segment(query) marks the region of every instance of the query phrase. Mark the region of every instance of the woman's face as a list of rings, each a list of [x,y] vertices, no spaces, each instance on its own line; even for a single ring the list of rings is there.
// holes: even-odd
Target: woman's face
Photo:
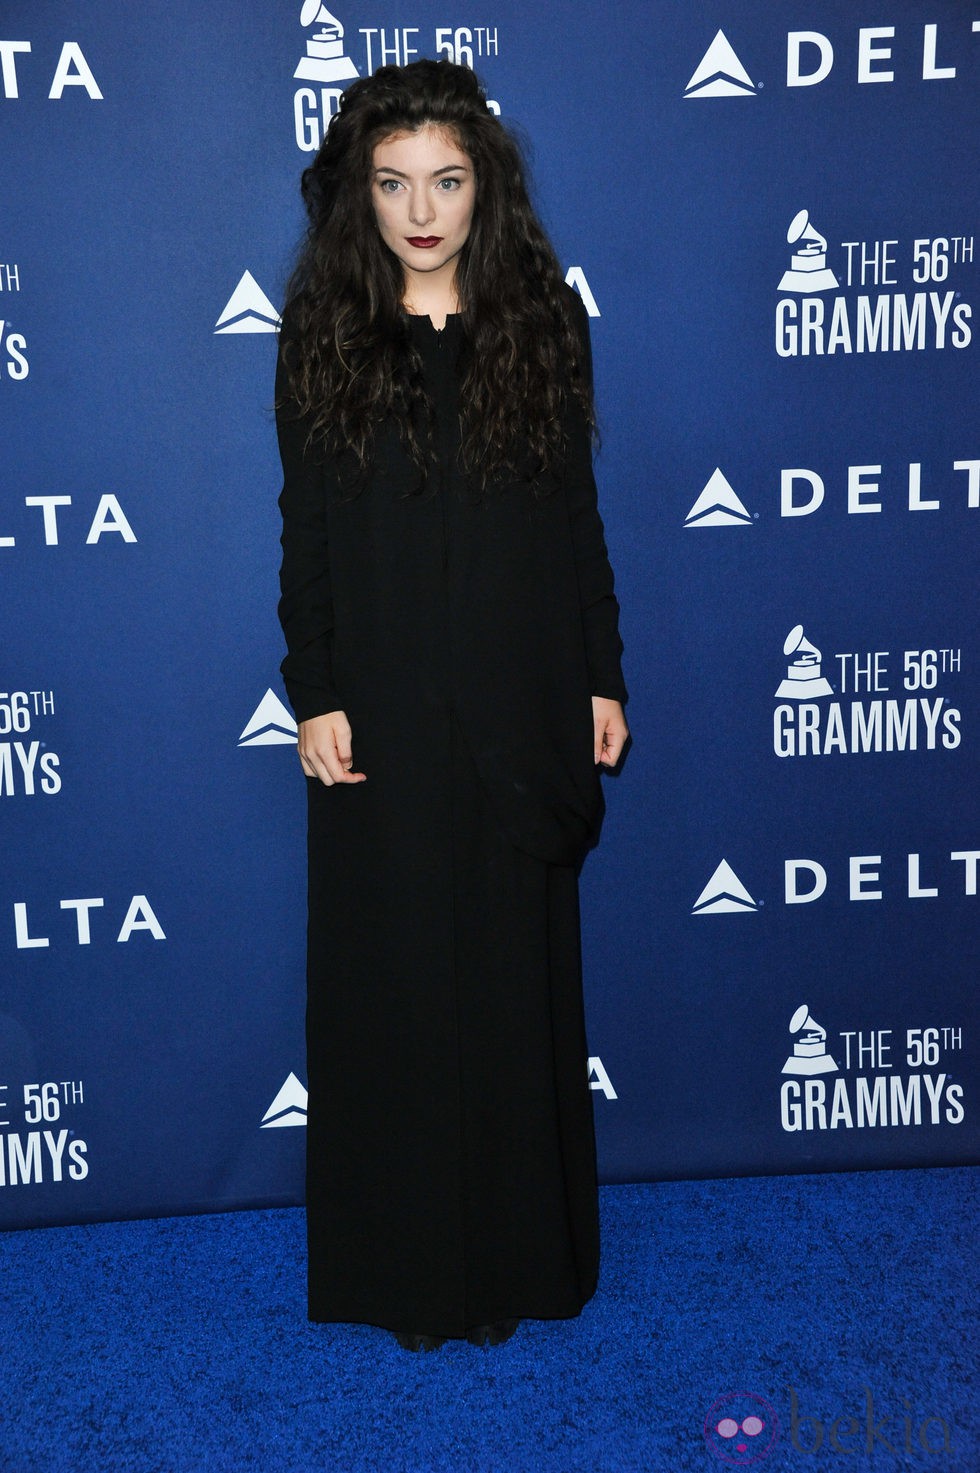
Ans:
[[[398,132],[376,146],[373,155],[372,201],[381,238],[403,265],[408,288],[415,278],[425,278],[426,285],[434,285],[441,276],[450,287],[454,279],[457,258],[469,235],[475,203],[475,178],[472,163],[451,135],[428,123],[416,132]]]

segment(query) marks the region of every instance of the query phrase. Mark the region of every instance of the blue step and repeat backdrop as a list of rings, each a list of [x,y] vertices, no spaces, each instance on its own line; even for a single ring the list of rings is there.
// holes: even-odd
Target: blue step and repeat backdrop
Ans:
[[[301,1201],[303,1135],[304,791],[278,671],[276,453],[271,406],[278,309],[302,221],[297,186],[347,81],[384,63],[449,52],[478,70],[502,116],[528,135],[540,211],[591,317],[604,441],[597,472],[623,611],[634,745],[621,774],[606,779],[607,828],[582,877],[591,1080],[605,1181],[836,1170],[976,1161],[980,687],[976,552],[980,513],[977,371],[980,291],[976,156],[980,5],[958,0],[623,1],[553,8],[503,0],[351,0],[336,11],[296,0],[241,6],[6,1],[0,21],[0,330],[2,658],[0,662],[0,1221],[17,1226]]]

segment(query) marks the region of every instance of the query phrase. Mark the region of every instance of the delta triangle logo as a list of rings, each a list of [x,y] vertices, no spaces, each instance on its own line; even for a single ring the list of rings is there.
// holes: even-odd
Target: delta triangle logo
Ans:
[[[238,743],[238,747],[285,744],[294,745],[297,739],[298,731],[296,723],[291,714],[272,690],[268,689],[241,734]]]
[[[719,29],[691,78],[684,93],[685,98],[745,97],[757,95],[757,90],[724,33]]]
[[[758,905],[732,869],[727,860],[723,859],[700,894],[692,910],[693,915],[744,913],[757,913]]]
[[[274,333],[278,331],[281,320],[275,308],[250,272],[246,269],[215,324],[214,334],[245,333]]]
[[[753,519],[720,469],[716,468],[690,510],[684,523],[684,527],[753,526]]]
[[[260,1128],[273,1128],[307,1125],[307,1115],[308,1093],[295,1074],[291,1072],[263,1117]]]

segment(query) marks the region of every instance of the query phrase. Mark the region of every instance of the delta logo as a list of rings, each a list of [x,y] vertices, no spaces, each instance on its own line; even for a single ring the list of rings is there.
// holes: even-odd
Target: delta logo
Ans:
[[[298,730],[296,722],[281,700],[270,688],[265,693],[240,735],[237,744],[240,748],[272,745],[296,745]]]
[[[294,1072],[290,1072],[277,1094],[263,1116],[260,1129],[296,1127],[307,1125],[308,1092]]]
[[[281,324],[281,318],[270,300],[249,270],[245,271],[218,317],[213,330],[214,334],[277,333]]]
[[[944,854],[913,851],[900,856],[881,852],[843,856],[824,862],[812,857],[799,857],[783,860],[782,899],[785,905],[807,905],[843,895],[851,904],[900,899],[914,901],[961,896],[975,901],[980,873],[980,847],[950,850]],[[696,916],[756,914],[766,903],[755,898],[727,859],[722,859],[695,901],[690,914]]]
[[[692,910],[692,915],[736,914],[757,913],[759,906],[726,859],[722,859],[698,897]]]
[[[835,506],[849,516],[877,515],[895,510],[910,513],[933,512],[948,508],[980,511],[980,457],[975,455],[954,460],[951,467],[926,466],[922,461],[910,461],[897,476],[882,463],[846,466],[840,485],[835,488],[826,476],[811,467],[794,466],[763,473],[767,482],[773,480],[779,519],[796,521],[833,510]],[[701,529],[752,527],[760,517],[758,512],[749,510],[727,475],[717,465],[689,508],[683,523],[684,528]]]
[[[685,98],[751,97],[757,95],[757,89],[724,33],[719,29],[691,77],[683,94]]]
[[[690,509],[684,522],[685,528],[740,527],[752,526],[755,519],[749,512],[720,468],[716,467]]]
[[[710,99],[757,97],[764,84],[752,77],[724,32],[719,28],[683,90],[683,99]],[[959,70],[974,54],[975,38],[980,37],[980,21],[964,16],[949,24],[926,23],[922,26],[921,47],[915,47],[916,75],[925,82],[955,80]],[[785,84],[787,88],[812,88],[825,82],[843,55],[848,55],[847,70],[854,66],[847,40],[837,33],[834,37],[815,30],[787,31]],[[876,25],[857,28],[855,77],[858,85],[886,84],[909,79],[908,64],[895,62],[896,25]]]

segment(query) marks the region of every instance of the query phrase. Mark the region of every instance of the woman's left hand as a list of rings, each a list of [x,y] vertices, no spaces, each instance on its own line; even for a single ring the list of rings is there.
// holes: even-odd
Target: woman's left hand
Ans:
[[[616,766],[622,754],[629,731],[621,702],[593,695],[592,700],[594,727],[594,762],[611,768]]]

